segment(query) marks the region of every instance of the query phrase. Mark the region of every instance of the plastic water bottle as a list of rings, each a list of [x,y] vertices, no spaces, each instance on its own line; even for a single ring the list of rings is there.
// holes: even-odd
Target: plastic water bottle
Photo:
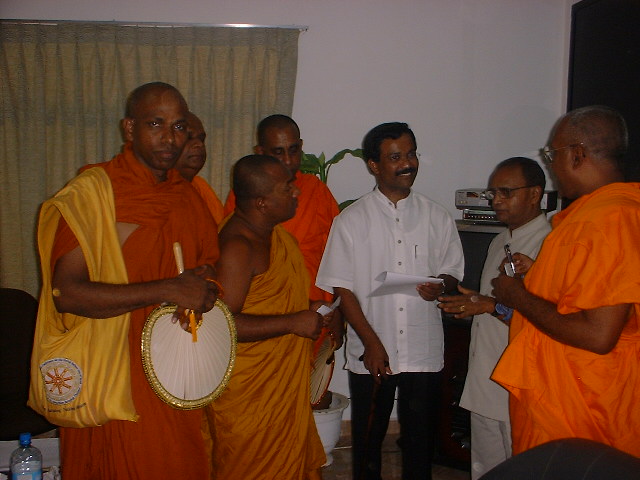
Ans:
[[[42,480],[42,455],[39,449],[31,445],[31,433],[20,433],[20,446],[12,452],[10,459],[11,477],[12,480]]]

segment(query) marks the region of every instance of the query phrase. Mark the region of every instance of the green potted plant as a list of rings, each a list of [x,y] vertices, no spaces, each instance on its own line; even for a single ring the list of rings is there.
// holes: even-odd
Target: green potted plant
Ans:
[[[343,149],[327,160],[323,151],[319,156],[303,152],[301,163],[299,170],[304,173],[310,173],[318,176],[321,181],[326,184],[330,168],[339,162],[348,154],[354,157],[363,159],[363,154],[362,149]],[[339,204],[339,209],[341,210],[356,200],[348,200]]]

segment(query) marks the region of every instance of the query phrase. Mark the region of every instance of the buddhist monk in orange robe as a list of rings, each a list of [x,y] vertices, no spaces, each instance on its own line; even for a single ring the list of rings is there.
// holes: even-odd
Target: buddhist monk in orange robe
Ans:
[[[202,410],[184,411],[174,409],[159,399],[150,387],[143,371],[140,346],[143,325],[150,311],[161,302],[169,302],[201,312],[211,310],[217,298],[217,287],[205,279],[214,275],[212,265],[218,258],[216,224],[194,189],[172,168],[186,140],[186,116],[188,109],[180,93],[172,85],[153,83],[136,88],[129,97],[123,127],[127,143],[122,154],[96,168],[104,169],[111,183],[115,205],[115,219],[128,277],[128,284],[109,284],[88,278],[84,255],[75,238],[81,233],[72,231],[62,217],[56,235],[42,251],[51,251],[51,259],[43,258],[53,267],[52,284],[56,311],[80,315],[94,321],[130,312],[129,342],[131,389],[138,419],[134,421],[112,420],[101,426],[85,428],[60,428],[62,469],[65,480],[108,479],[155,479],[173,476],[184,478],[207,478],[209,469],[204,443],[200,433]],[[186,270],[178,276],[172,248],[174,242],[181,242]],[[68,185],[82,195],[86,184],[83,179],[86,171]],[[90,236],[92,232],[82,232],[82,236]]]
[[[305,260],[305,264],[311,278],[309,298],[331,300],[331,295],[315,286],[316,276],[333,219],[339,212],[337,203],[327,186],[314,175],[299,172],[303,144],[298,126],[291,118],[283,115],[272,115],[262,120],[258,126],[257,133],[258,144],[254,148],[255,153],[269,155],[278,159],[296,176],[295,185],[300,191],[296,216],[283,223],[283,227],[295,237]],[[235,192],[230,191],[224,207],[225,216],[234,211],[235,205]]]
[[[188,133],[189,137],[175,166],[184,178],[191,183],[204,201],[217,224],[221,223],[224,216],[224,207],[212,187],[207,183],[205,179],[197,175],[203,167],[206,161],[207,155],[205,143],[206,135],[202,122],[194,113],[190,112],[187,116],[188,124]]]
[[[640,411],[638,404],[640,393],[640,258],[637,253],[640,234],[640,183],[624,183],[619,160],[626,150],[627,138],[625,123],[619,113],[607,107],[591,106],[570,112],[561,118],[552,131],[545,155],[558,182],[561,194],[575,201],[552,219],[553,230],[547,237],[537,258],[524,280],[501,275],[493,281],[496,300],[517,309],[511,322],[509,344],[491,377],[510,391],[510,413],[512,425],[513,453],[517,454],[551,440],[574,437],[594,440],[640,457]]]
[[[309,401],[312,340],[319,336],[324,319],[315,311],[323,301],[309,305],[308,294],[309,277],[295,239],[278,224],[294,215],[299,191],[294,185],[291,173],[277,160],[269,156],[251,155],[238,161],[234,168],[233,181],[238,198],[235,212],[220,231],[220,259],[216,265],[219,279],[225,291],[224,298],[235,318],[239,344],[233,373],[226,390],[210,407],[213,420],[213,479],[303,480],[320,478],[320,468],[325,462],[324,451],[317,432]]]

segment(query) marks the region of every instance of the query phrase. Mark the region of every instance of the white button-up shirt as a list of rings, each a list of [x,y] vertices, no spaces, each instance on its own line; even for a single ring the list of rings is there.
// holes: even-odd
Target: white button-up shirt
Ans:
[[[371,297],[370,293],[381,285],[380,274],[387,271],[414,275],[435,276],[446,273],[460,280],[464,272],[464,261],[462,247],[454,221],[443,207],[420,194],[413,192],[395,205],[376,188],[348,207],[334,220],[317,276],[316,286],[331,292],[336,287],[348,289],[354,293],[367,320],[382,342],[387,352],[392,372],[436,372],[443,368],[443,330],[440,310],[436,306],[437,301],[427,302],[417,294],[394,294]],[[349,324],[346,344],[347,368],[354,373],[368,374],[360,357],[364,352],[364,345]]]

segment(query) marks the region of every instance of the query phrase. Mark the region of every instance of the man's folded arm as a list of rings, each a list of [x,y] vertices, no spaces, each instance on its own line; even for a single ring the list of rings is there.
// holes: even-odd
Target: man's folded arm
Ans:
[[[504,293],[508,292],[508,296],[503,303],[516,309],[541,331],[556,340],[567,345],[600,354],[607,354],[614,348],[629,317],[631,305],[625,304],[598,307],[567,314],[558,313],[557,305],[527,291],[520,280],[501,275],[494,280],[494,287],[499,282],[509,283],[507,288],[505,284],[498,290]]]
[[[238,341],[243,342],[259,341],[284,335],[291,334],[314,339],[318,337],[322,324],[322,317],[316,312],[305,310],[299,312],[281,315],[254,315],[241,313],[254,276],[263,272],[269,265],[255,265],[255,259],[252,245],[240,237],[236,236],[230,239],[223,238],[220,246],[221,254],[216,266],[218,280],[224,288],[225,294],[224,300],[234,316]]]
[[[111,284],[91,281],[85,260],[80,247],[77,247],[58,259],[54,267],[52,286],[55,306],[60,313],[70,313],[90,318],[109,318],[151,305],[167,302],[172,303],[201,312],[211,310],[217,298],[217,287],[204,279],[209,277],[213,278],[214,272],[212,266],[204,265],[186,271],[177,277],[142,283],[126,284]]]

